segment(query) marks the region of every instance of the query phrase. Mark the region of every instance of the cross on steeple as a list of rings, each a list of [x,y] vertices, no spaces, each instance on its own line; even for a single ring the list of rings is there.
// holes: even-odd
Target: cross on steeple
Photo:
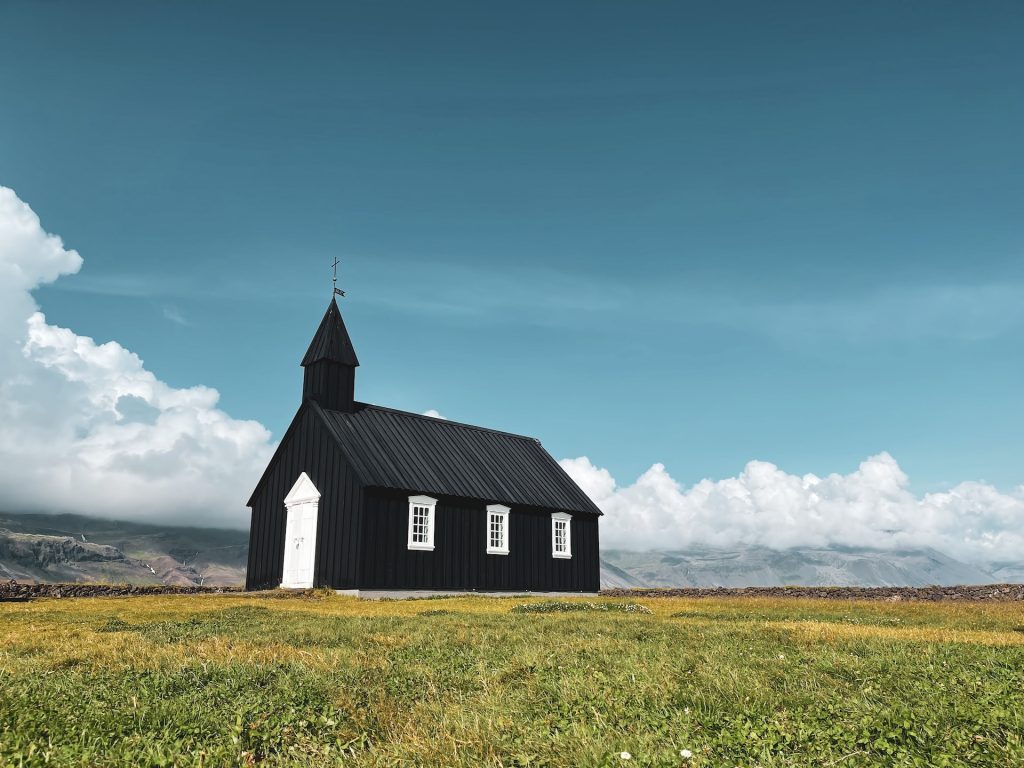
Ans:
[[[332,295],[335,295],[344,297],[346,293],[342,290],[337,288],[337,267],[339,263],[340,263],[336,256],[332,264],[333,270],[333,277],[332,281],[333,289]]]

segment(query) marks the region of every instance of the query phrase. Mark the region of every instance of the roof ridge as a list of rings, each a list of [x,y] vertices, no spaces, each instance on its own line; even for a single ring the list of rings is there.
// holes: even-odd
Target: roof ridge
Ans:
[[[408,416],[434,423],[440,423],[487,433],[504,435],[510,437],[534,442],[540,444],[540,439],[531,436],[499,430],[447,419],[428,416],[418,413],[358,401],[353,404],[361,407]]]
[[[308,405],[363,486],[441,494],[570,511],[574,513],[602,515],[602,511],[535,438],[432,417],[357,401],[353,411],[330,410],[309,399]]]

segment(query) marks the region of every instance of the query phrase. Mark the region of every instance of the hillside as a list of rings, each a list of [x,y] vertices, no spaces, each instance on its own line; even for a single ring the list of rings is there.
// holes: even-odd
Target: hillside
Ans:
[[[92,518],[76,515],[24,515],[0,513],[0,579],[75,582],[123,582],[142,584],[227,586],[244,583],[248,535],[242,531],[149,525]]]

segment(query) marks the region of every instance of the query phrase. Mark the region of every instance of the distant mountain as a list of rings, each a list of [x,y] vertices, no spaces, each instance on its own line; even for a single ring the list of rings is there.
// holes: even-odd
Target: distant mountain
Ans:
[[[248,534],[243,531],[160,526],[98,519],[75,515],[28,515],[0,513],[0,578],[52,582],[87,582],[223,586],[244,584],[248,542]]]
[[[695,548],[682,551],[635,552],[608,550],[602,552],[602,587],[618,587],[721,586],[725,587],[798,585],[807,586],[907,586],[982,584],[1020,580],[1024,573],[1024,566],[1007,564],[995,571],[961,562],[931,548],[895,550],[840,548],[798,548],[779,550],[757,547],[737,549]]]
[[[17,580],[226,586],[244,583],[249,534],[243,531],[162,526],[96,519],[75,515],[28,515],[0,513],[0,578]],[[880,550],[843,548],[800,548],[777,550],[759,547],[728,549],[693,547],[686,550],[642,552],[611,550],[602,551],[601,582],[603,587],[716,586],[896,586],[957,585],[1024,582],[1024,563],[996,563],[982,567],[963,563],[933,549]]]
[[[990,564],[989,568],[996,579],[997,583],[1012,583],[1010,584],[1024,583],[1024,563],[997,563]]]

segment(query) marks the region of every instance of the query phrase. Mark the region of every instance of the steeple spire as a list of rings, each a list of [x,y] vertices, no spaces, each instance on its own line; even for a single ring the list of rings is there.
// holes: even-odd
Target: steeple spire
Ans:
[[[333,297],[301,363],[304,367],[321,360],[329,360],[351,366],[359,366],[358,360],[335,298]]]
[[[354,406],[354,391],[355,369],[360,365],[336,301],[333,297],[301,363],[304,371],[303,399],[313,399],[326,409],[351,412]]]

